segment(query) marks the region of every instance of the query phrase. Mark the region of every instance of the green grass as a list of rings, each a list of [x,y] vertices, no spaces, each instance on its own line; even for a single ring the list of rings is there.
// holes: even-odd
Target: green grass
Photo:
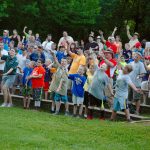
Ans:
[[[53,116],[48,113],[44,112],[38,112],[30,110],[29,111],[18,108],[0,108],[0,150],[61,150],[135,150],[150,150],[150,126],[145,125],[141,124],[133,124],[118,122],[100,121],[96,119],[91,121],[69,117],[61,116],[63,115],[57,116]]]

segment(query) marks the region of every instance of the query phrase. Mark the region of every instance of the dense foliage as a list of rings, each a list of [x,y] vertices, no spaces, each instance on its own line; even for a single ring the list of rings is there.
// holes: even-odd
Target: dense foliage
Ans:
[[[0,2],[0,26],[1,32],[3,29],[7,29],[11,30],[15,28],[19,30],[20,34],[22,34],[23,26],[27,25],[29,29],[33,29],[33,33],[39,32],[44,39],[47,33],[53,33],[53,39],[56,40],[60,37],[63,30],[67,30],[70,34],[77,39],[81,38],[85,39],[90,30],[98,31],[98,29],[102,29],[108,34],[110,34],[115,26],[117,26],[118,30],[117,34],[121,34],[123,40],[127,40],[125,26],[127,24],[131,25],[132,32],[136,31],[141,34],[141,39],[144,37],[148,39],[150,36],[149,34],[150,30],[149,26],[150,22],[150,1],[148,0],[87,0],[29,0],[4,0]]]

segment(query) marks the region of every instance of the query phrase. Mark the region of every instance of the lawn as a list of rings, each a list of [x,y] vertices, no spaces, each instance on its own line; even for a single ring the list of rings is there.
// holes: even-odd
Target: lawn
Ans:
[[[38,112],[31,110],[24,110],[20,108],[0,108],[0,150],[61,150],[135,150],[150,150],[150,126],[142,124],[132,124],[123,122],[119,122],[101,121],[97,119],[91,121],[87,120],[69,117],[66,117],[62,115],[58,116],[55,116],[45,112]]]

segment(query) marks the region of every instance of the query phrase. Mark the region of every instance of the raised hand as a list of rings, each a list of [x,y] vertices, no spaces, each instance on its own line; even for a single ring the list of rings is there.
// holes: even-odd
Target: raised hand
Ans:
[[[127,25],[126,28],[128,31],[130,29],[129,25]]]

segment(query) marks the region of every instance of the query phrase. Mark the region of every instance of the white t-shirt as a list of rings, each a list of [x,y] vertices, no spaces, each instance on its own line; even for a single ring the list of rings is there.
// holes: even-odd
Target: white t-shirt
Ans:
[[[2,62],[4,63],[0,64],[0,70],[4,70],[5,62],[6,61],[2,60],[1,59],[0,57],[0,62]],[[2,55],[8,55],[8,50],[7,52],[4,48],[1,52]],[[4,61],[4,62],[3,62],[3,61]]]
[[[61,37],[58,44],[58,48],[60,46],[65,46],[63,47],[67,48],[67,40],[69,43],[73,43],[74,41],[72,37],[70,36],[66,36],[68,37]]]
[[[48,51],[52,49],[52,45],[54,42],[53,41],[47,42],[49,41],[44,41],[42,44],[44,50]]]
[[[132,37],[129,42],[130,48],[132,50],[136,43],[140,41],[137,39],[133,40]]]
[[[18,67],[19,67],[23,70],[25,68],[27,59],[27,56],[24,56],[20,54],[18,54],[16,55],[18,62]],[[17,67],[17,73],[21,74],[23,73],[20,73],[20,71]]]

